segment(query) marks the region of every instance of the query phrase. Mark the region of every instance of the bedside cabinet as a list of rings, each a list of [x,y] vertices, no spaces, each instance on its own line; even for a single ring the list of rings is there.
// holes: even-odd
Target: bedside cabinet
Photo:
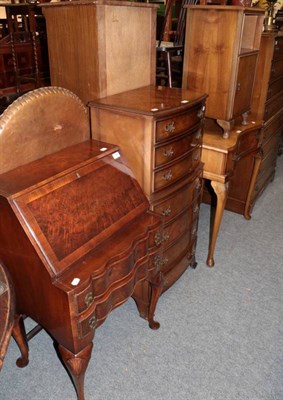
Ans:
[[[252,201],[254,205],[256,200],[274,177],[280,137],[282,133],[283,115],[283,32],[264,32],[262,37],[256,74],[255,84],[252,99],[252,117],[263,120],[263,127],[261,133],[260,143],[261,147],[261,161]]]
[[[198,214],[201,195],[202,181],[201,146],[206,95],[200,94],[195,94],[176,88],[171,89],[163,87],[148,86],[90,102],[90,106],[92,137],[100,140],[118,144],[123,154],[138,181],[142,187],[150,202],[151,209],[163,215],[165,219],[165,226],[163,236],[159,239],[164,242],[164,256],[159,260],[165,280],[164,291],[168,288],[179,278],[189,265],[195,267],[195,249],[197,237]],[[143,283],[137,296],[146,299],[148,288]]]
[[[209,5],[189,5],[187,9],[186,38],[184,54],[183,81],[183,88],[193,91],[202,91],[208,94],[206,113],[206,117],[215,119],[223,130],[223,137],[227,139],[236,119],[241,116],[243,125],[247,124],[247,114],[250,110],[251,97],[264,18],[264,10],[255,7],[247,8],[239,6]]]

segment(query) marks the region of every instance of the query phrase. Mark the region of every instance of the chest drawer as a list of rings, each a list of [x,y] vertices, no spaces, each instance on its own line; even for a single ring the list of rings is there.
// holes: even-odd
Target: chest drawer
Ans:
[[[280,137],[279,133],[275,133],[274,135],[270,137],[268,141],[266,141],[262,147],[263,157],[265,158],[269,152],[273,151],[274,149],[278,149],[280,138]]]
[[[282,91],[283,91],[283,79],[280,77],[269,84],[269,87],[267,93],[267,99],[269,99],[273,96],[277,94]]]
[[[199,176],[194,181],[194,182],[186,184],[180,189],[172,195],[167,197],[153,206],[154,211],[164,216],[164,223],[166,224],[167,222],[181,213],[187,208],[199,197],[201,192],[200,189],[201,185]]]
[[[199,124],[198,127],[179,139],[162,146],[156,147],[155,152],[155,167],[161,166],[179,157],[188,152],[194,148],[198,145],[201,145],[202,135],[202,128]]]
[[[277,38],[275,41],[274,47],[273,60],[277,60],[278,59],[283,58],[283,38],[281,37],[282,38]]]
[[[283,78],[283,53],[282,55],[282,59],[274,60],[272,64],[270,75],[270,81],[272,81],[282,76]]]
[[[281,129],[282,129],[283,119],[283,112],[277,114],[266,124],[265,124],[262,130],[262,137],[261,142],[263,143],[269,139],[273,134]]]
[[[193,223],[192,223],[194,216],[193,207],[191,207],[181,214],[172,222],[164,228],[164,250],[166,250],[173,242],[178,241],[180,237],[188,231],[191,231]]]
[[[201,105],[190,110],[185,113],[176,115],[171,117],[171,118],[156,122],[156,135],[155,142],[157,143],[161,141],[180,134],[185,132],[200,122],[204,115],[204,107],[205,106]]]
[[[266,103],[265,108],[264,117],[265,121],[266,121],[279,111],[283,106],[283,91],[269,99]],[[283,80],[283,75],[282,78]]]
[[[196,168],[200,161],[201,151],[201,147],[197,146],[194,150],[189,153],[183,158],[159,170],[154,173],[154,191],[162,189],[174,183],[181,178],[189,173]]]

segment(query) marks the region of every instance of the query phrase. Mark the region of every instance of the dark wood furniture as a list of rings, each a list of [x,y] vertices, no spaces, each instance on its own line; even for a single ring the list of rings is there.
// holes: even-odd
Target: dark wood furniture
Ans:
[[[0,258],[9,270],[13,281],[17,298],[17,314],[27,315],[46,329],[56,342],[62,359],[73,379],[79,400],[84,400],[84,375],[90,358],[95,331],[105,320],[110,312],[132,296],[137,284],[146,281],[151,289],[151,298],[146,311],[143,307],[143,317],[147,319],[151,328],[156,329],[160,326],[153,318],[156,304],[162,289],[162,279],[159,260],[162,255],[161,239],[163,235],[161,217],[149,210],[149,203],[129,168],[123,163],[117,146],[89,139],[89,124],[88,113],[82,102],[73,94],[65,89],[51,88],[42,88],[29,93],[16,100],[0,117],[1,138],[0,211],[1,215],[0,234]]]
[[[190,265],[195,268],[195,254],[200,200],[201,196],[202,165],[200,161],[201,155],[203,120],[206,96],[202,94],[196,94],[176,88],[171,88],[150,86],[95,100],[90,103],[92,137],[100,140],[117,143],[138,181],[142,187],[150,202],[151,209],[165,216],[164,237],[164,255],[160,262],[165,281],[164,290],[170,287]],[[139,291],[135,291],[135,298],[141,298],[147,305],[148,291],[147,285],[143,284]]]
[[[17,93],[22,93],[35,88],[49,84],[49,72],[47,48],[47,42],[45,28],[45,22],[41,10],[35,4],[23,3],[0,3],[0,7],[5,8],[7,19],[7,25],[6,34],[0,41],[0,89],[2,96],[8,96]]]
[[[18,367],[25,367],[28,363],[28,347],[23,323],[20,316],[16,315],[15,306],[15,296],[13,284],[8,271],[2,263],[0,263],[0,370],[1,370],[9,343],[12,334],[21,352],[21,357],[17,361]]]
[[[92,99],[103,97],[124,91],[155,83],[156,49],[156,23],[157,5],[137,2],[121,1],[97,0],[99,1],[83,1],[50,3],[43,6],[43,12],[46,18],[51,82],[55,86],[61,86],[71,90],[79,96],[85,104]]]
[[[252,196],[260,162],[259,151],[259,140],[261,127],[261,123],[249,122],[246,126],[242,126],[241,122],[236,123],[227,139],[222,138],[220,131],[220,127],[212,120],[206,119],[204,130],[201,161],[204,163],[204,168],[203,177],[210,182],[212,190],[212,194],[216,196],[216,208],[211,230],[207,260],[207,265],[210,267],[214,266],[214,252],[223,214],[225,207],[230,210],[241,213],[248,219],[250,218]],[[203,195],[203,201],[207,203],[211,203],[211,195],[208,191],[204,190]]]
[[[206,116],[216,120],[223,130],[223,137],[227,138],[236,118],[242,117],[243,125],[247,124],[247,119],[250,108],[251,97],[264,17],[264,10],[255,7],[247,8],[238,6],[210,5],[198,5],[194,6],[187,6],[187,12],[186,33],[182,87],[191,91],[204,92],[208,94]]]
[[[280,138],[283,133],[283,32],[274,31],[276,32],[264,32],[262,36],[254,88],[252,98],[251,110],[253,118],[261,119],[264,122],[260,140],[261,144],[261,151],[262,159],[252,201],[254,205],[256,200],[274,177]]]

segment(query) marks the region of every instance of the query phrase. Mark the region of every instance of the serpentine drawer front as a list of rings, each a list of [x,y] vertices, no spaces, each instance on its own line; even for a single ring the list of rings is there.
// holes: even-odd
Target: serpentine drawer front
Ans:
[[[170,287],[182,274],[188,266],[195,266],[195,249],[197,234],[197,222],[198,214],[192,213],[200,203],[202,171],[201,156],[202,137],[206,95],[175,88],[170,89],[163,87],[148,86],[93,101],[89,104],[91,116],[92,137],[101,140],[117,144],[147,196],[151,205],[151,209],[164,216],[164,254],[160,261],[165,283],[164,291]],[[136,288],[134,297],[144,303],[144,311],[148,303],[147,297],[149,292],[144,282]]]

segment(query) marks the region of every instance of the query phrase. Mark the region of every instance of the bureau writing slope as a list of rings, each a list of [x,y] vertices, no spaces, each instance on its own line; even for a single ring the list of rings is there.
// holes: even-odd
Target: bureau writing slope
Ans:
[[[33,319],[49,332],[57,344],[61,357],[73,379],[79,400],[84,400],[84,374],[90,358],[95,329],[101,325],[111,311],[132,296],[137,284],[146,280],[151,288],[151,301],[144,317],[148,319],[150,327],[157,329],[159,324],[153,320],[154,309],[162,287],[162,281],[157,260],[161,249],[159,238],[162,234],[161,217],[149,211],[148,201],[128,167],[122,162],[118,147],[89,139],[88,115],[85,108],[75,95],[65,89],[43,88],[27,94],[12,104],[0,118],[1,161],[0,190],[0,259],[10,272],[14,284],[17,301],[16,310],[19,315],[25,314]]]

